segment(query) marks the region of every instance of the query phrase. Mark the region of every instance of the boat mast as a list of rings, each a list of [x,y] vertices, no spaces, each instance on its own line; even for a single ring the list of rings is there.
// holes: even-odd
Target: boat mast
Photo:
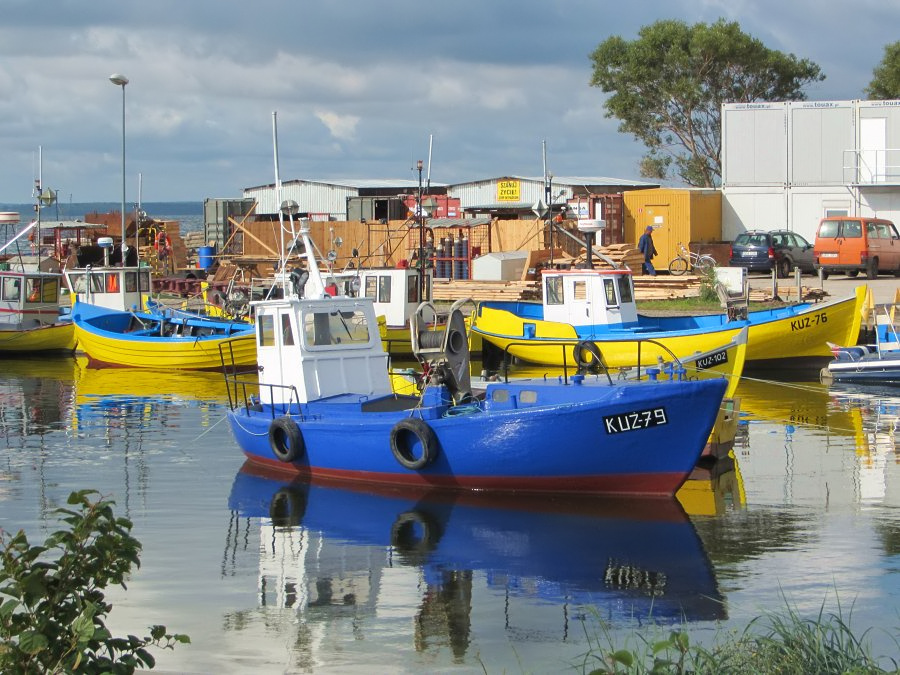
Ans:
[[[294,217],[299,211],[299,205],[293,200],[282,200],[282,186],[279,170],[279,159],[277,137],[277,111],[273,111],[273,143],[276,195],[280,204],[279,213],[280,234],[278,243],[280,260],[279,269],[279,278],[286,297],[293,291],[289,282],[289,273],[287,269],[287,263],[290,252],[295,247],[298,236],[302,238],[307,266],[308,278],[306,282],[304,296],[308,298],[322,298],[325,294],[325,285],[314,252],[314,246],[309,236],[308,219],[301,219],[300,230],[298,234],[295,228]],[[285,251],[284,240],[285,228],[284,215],[288,215],[290,230],[290,247]]]

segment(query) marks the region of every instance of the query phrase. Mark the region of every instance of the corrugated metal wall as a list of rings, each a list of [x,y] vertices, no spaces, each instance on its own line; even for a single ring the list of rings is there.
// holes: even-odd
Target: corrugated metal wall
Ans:
[[[502,181],[514,181],[518,182],[519,196],[517,203],[533,204],[540,200],[546,201],[545,187],[543,179],[512,177],[502,177],[493,179],[453,185],[448,188],[448,194],[459,199],[462,208],[502,203],[498,195],[498,184]],[[572,197],[571,187],[551,185],[555,204],[562,204]]]
[[[258,201],[257,213],[262,215],[267,214],[277,214],[282,200],[295,200],[300,206],[301,212],[341,219],[346,218],[347,199],[358,195],[358,189],[325,183],[305,181],[290,181],[282,184],[280,201],[273,185],[245,189],[242,194],[246,198],[252,198]]]

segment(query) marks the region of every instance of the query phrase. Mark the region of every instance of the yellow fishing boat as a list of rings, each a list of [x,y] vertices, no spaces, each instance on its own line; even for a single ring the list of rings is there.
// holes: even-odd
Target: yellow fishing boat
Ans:
[[[738,329],[734,336],[706,351],[695,351],[679,358],[661,348],[659,343],[651,340],[634,340],[622,346],[622,355],[619,365],[606,369],[613,379],[671,379],[675,378],[696,379],[724,378],[728,380],[725,398],[733,397],[744,369],[748,347],[748,328]],[[568,369],[574,371],[575,366],[574,359],[563,368],[539,366],[527,363],[512,365],[503,374],[512,379],[548,376],[565,376]],[[582,347],[586,352],[581,356],[582,370],[603,372],[606,360],[600,351],[591,352],[590,347]],[[659,350],[661,354],[652,364],[642,357],[644,353]],[[561,343],[543,347],[560,353],[569,345]],[[491,379],[497,379],[498,375],[491,375]],[[595,358],[600,353],[600,360]]]
[[[0,354],[34,354],[50,352],[72,352],[75,347],[74,327],[63,309],[64,284],[62,274],[34,271],[0,270]]]
[[[224,352],[229,364],[240,369],[251,369],[256,367],[256,337],[254,327],[251,323],[221,319],[159,307],[143,312],[150,290],[150,270],[144,267],[117,267],[106,264],[96,267],[66,270],[67,281],[75,296],[72,315],[79,352],[85,354],[94,365],[171,370],[222,370]]]
[[[672,354],[681,359],[697,351],[708,351],[730,340],[744,327],[748,328],[747,365],[757,367],[808,367],[825,364],[832,356],[827,343],[851,344],[857,341],[866,289],[862,284],[850,297],[817,304],[805,303],[773,309],[749,312],[746,319],[729,319],[726,314],[659,317],[638,315],[630,270],[598,270],[586,269],[543,272],[543,302],[480,302],[471,328],[475,334],[512,356],[527,362],[551,365],[581,364],[597,356],[610,368],[633,365],[639,339],[646,341],[640,351],[639,363],[644,367]]]

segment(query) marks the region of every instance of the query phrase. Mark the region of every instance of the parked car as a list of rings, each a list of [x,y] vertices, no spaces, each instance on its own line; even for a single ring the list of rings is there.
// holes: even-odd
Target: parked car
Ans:
[[[745,267],[749,271],[771,272],[775,268],[778,277],[785,278],[791,275],[795,266],[800,268],[801,272],[816,273],[813,245],[796,233],[784,230],[766,231],[754,230],[739,234],[732,243],[729,265],[736,267]]]
[[[869,279],[876,279],[879,273],[892,273],[900,278],[900,235],[892,222],[884,219],[861,217],[839,216],[823,218],[820,222],[815,241],[815,257],[817,265],[822,269],[823,278],[827,278],[829,274],[843,272],[853,278],[863,271]]]

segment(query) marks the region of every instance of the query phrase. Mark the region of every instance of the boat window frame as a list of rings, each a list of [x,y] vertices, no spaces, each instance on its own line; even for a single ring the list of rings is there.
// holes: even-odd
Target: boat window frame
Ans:
[[[304,311],[301,316],[301,329],[302,339],[305,347],[312,350],[321,349],[331,349],[336,346],[355,348],[368,346],[371,342],[372,334],[365,312],[357,308],[343,311],[337,309]],[[348,328],[348,322],[354,325],[354,330],[363,334],[357,335]],[[322,316],[328,317],[324,322]],[[316,317],[320,317],[317,325]]]
[[[604,294],[607,307],[619,307],[618,286],[615,279],[603,277]]]
[[[586,280],[574,279],[572,287],[573,300],[580,301],[587,301],[587,284]]]
[[[390,303],[392,294],[392,280],[390,275],[378,275],[378,302],[383,303]]]
[[[633,303],[634,299],[633,280],[631,276],[626,274],[621,274],[618,279],[618,291],[620,304]]]
[[[2,300],[10,302],[19,302],[22,294],[21,277],[5,276],[3,277],[2,294]]]
[[[101,292],[115,294],[119,293],[121,290],[121,283],[120,274],[117,270],[116,272],[107,272],[104,274],[103,289]]]
[[[363,297],[377,301],[378,289],[378,279],[377,275],[367,275],[364,280],[365,282],[363,292]]]
[[[564,305],[564,292],[563,277],[559,275],[553,276],[544,276],[544,301],[546,305]]]
[[[262,314],[256,319],[257,333],[257,344],[260,348],[276,346],[275,335],[275,319],[273,315],[269,314]]]
[[[418,295],[419,284],[417,275],[409,275],[406,277],[407,281],[407,303],[416,303],[420,302]]]
[[[288,312],[282,312],[280,315],[282,346],[295,346],[296,342],[294,335],[293,326],[291,319],[291,314]]]

